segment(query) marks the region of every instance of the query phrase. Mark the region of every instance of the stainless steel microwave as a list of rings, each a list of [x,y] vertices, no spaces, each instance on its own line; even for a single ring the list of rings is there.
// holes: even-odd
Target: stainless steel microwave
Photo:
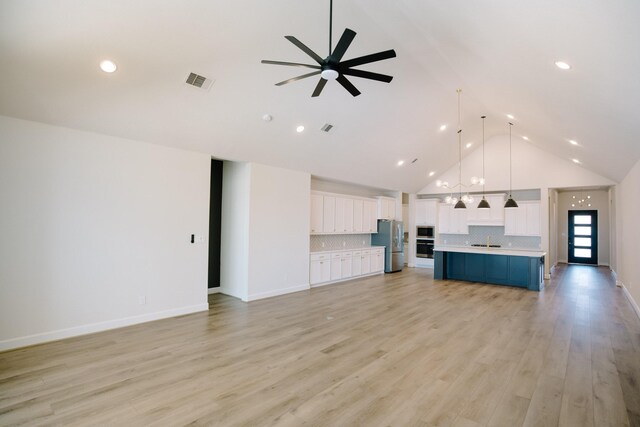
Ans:
[[[417,229],[417,237],[420,238],[434,238],[434,227],[432,226],[418,226]]]

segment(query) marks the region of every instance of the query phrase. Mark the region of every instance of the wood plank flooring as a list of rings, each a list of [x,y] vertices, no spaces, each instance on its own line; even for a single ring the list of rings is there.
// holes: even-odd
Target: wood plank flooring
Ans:
[[[516,288],[433,280],[431,269],[406,269],[400,273],[356,280],[246,304],[225,295],[210,295],[211,311],[0,353],[0,425],[157,425],[400,426],[640,426],[640,321],[607,269],[584,266],[557,267],[552,281],[539,293]]]

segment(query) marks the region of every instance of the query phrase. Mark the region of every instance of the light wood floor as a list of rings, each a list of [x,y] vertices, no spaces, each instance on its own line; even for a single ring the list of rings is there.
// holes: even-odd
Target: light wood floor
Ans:
[[[559,267],[553,279],[541,293],[514,288],[432,280],[431,270],[407,269],[401,273],[368,278],[247,304],[223,295],[211,295],[209,313],[194,314],[4,353],[0,353],[0,425],[187,425],[255,425],[402,426],[406,425],[497,426],[640,426],[640,322],[620,289],[614,286],[607,269],[582,266]]]

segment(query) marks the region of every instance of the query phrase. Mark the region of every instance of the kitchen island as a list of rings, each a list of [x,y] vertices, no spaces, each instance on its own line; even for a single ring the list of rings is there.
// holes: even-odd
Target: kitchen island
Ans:
[[[526,288],[530,290],[539,291],[543,285],[544,259],[547,252],[504,248],[461,246],[450,246],[443,245],[434,247],[434,280],[459,280],[492,284],[513,286]]]

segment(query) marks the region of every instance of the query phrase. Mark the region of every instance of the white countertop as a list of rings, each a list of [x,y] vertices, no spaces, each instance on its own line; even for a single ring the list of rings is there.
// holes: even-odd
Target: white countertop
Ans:
[[[462,246],[438,245],[434,247],[434,251],[447,252],[476,253],[484,254],[503,255],[534,257],[541,257],[546,255],[546,252],[527,249],[502,248],[490,248],[484,247]]]
[[[341,252],[355,251],[362,250],[368,250],[382,248],[386,248],[383,246],[366,246],[362,247],[351,248],[331,249],[325,249],[318,251],[312,251],[309,253],[314,254],[328,253]]]

